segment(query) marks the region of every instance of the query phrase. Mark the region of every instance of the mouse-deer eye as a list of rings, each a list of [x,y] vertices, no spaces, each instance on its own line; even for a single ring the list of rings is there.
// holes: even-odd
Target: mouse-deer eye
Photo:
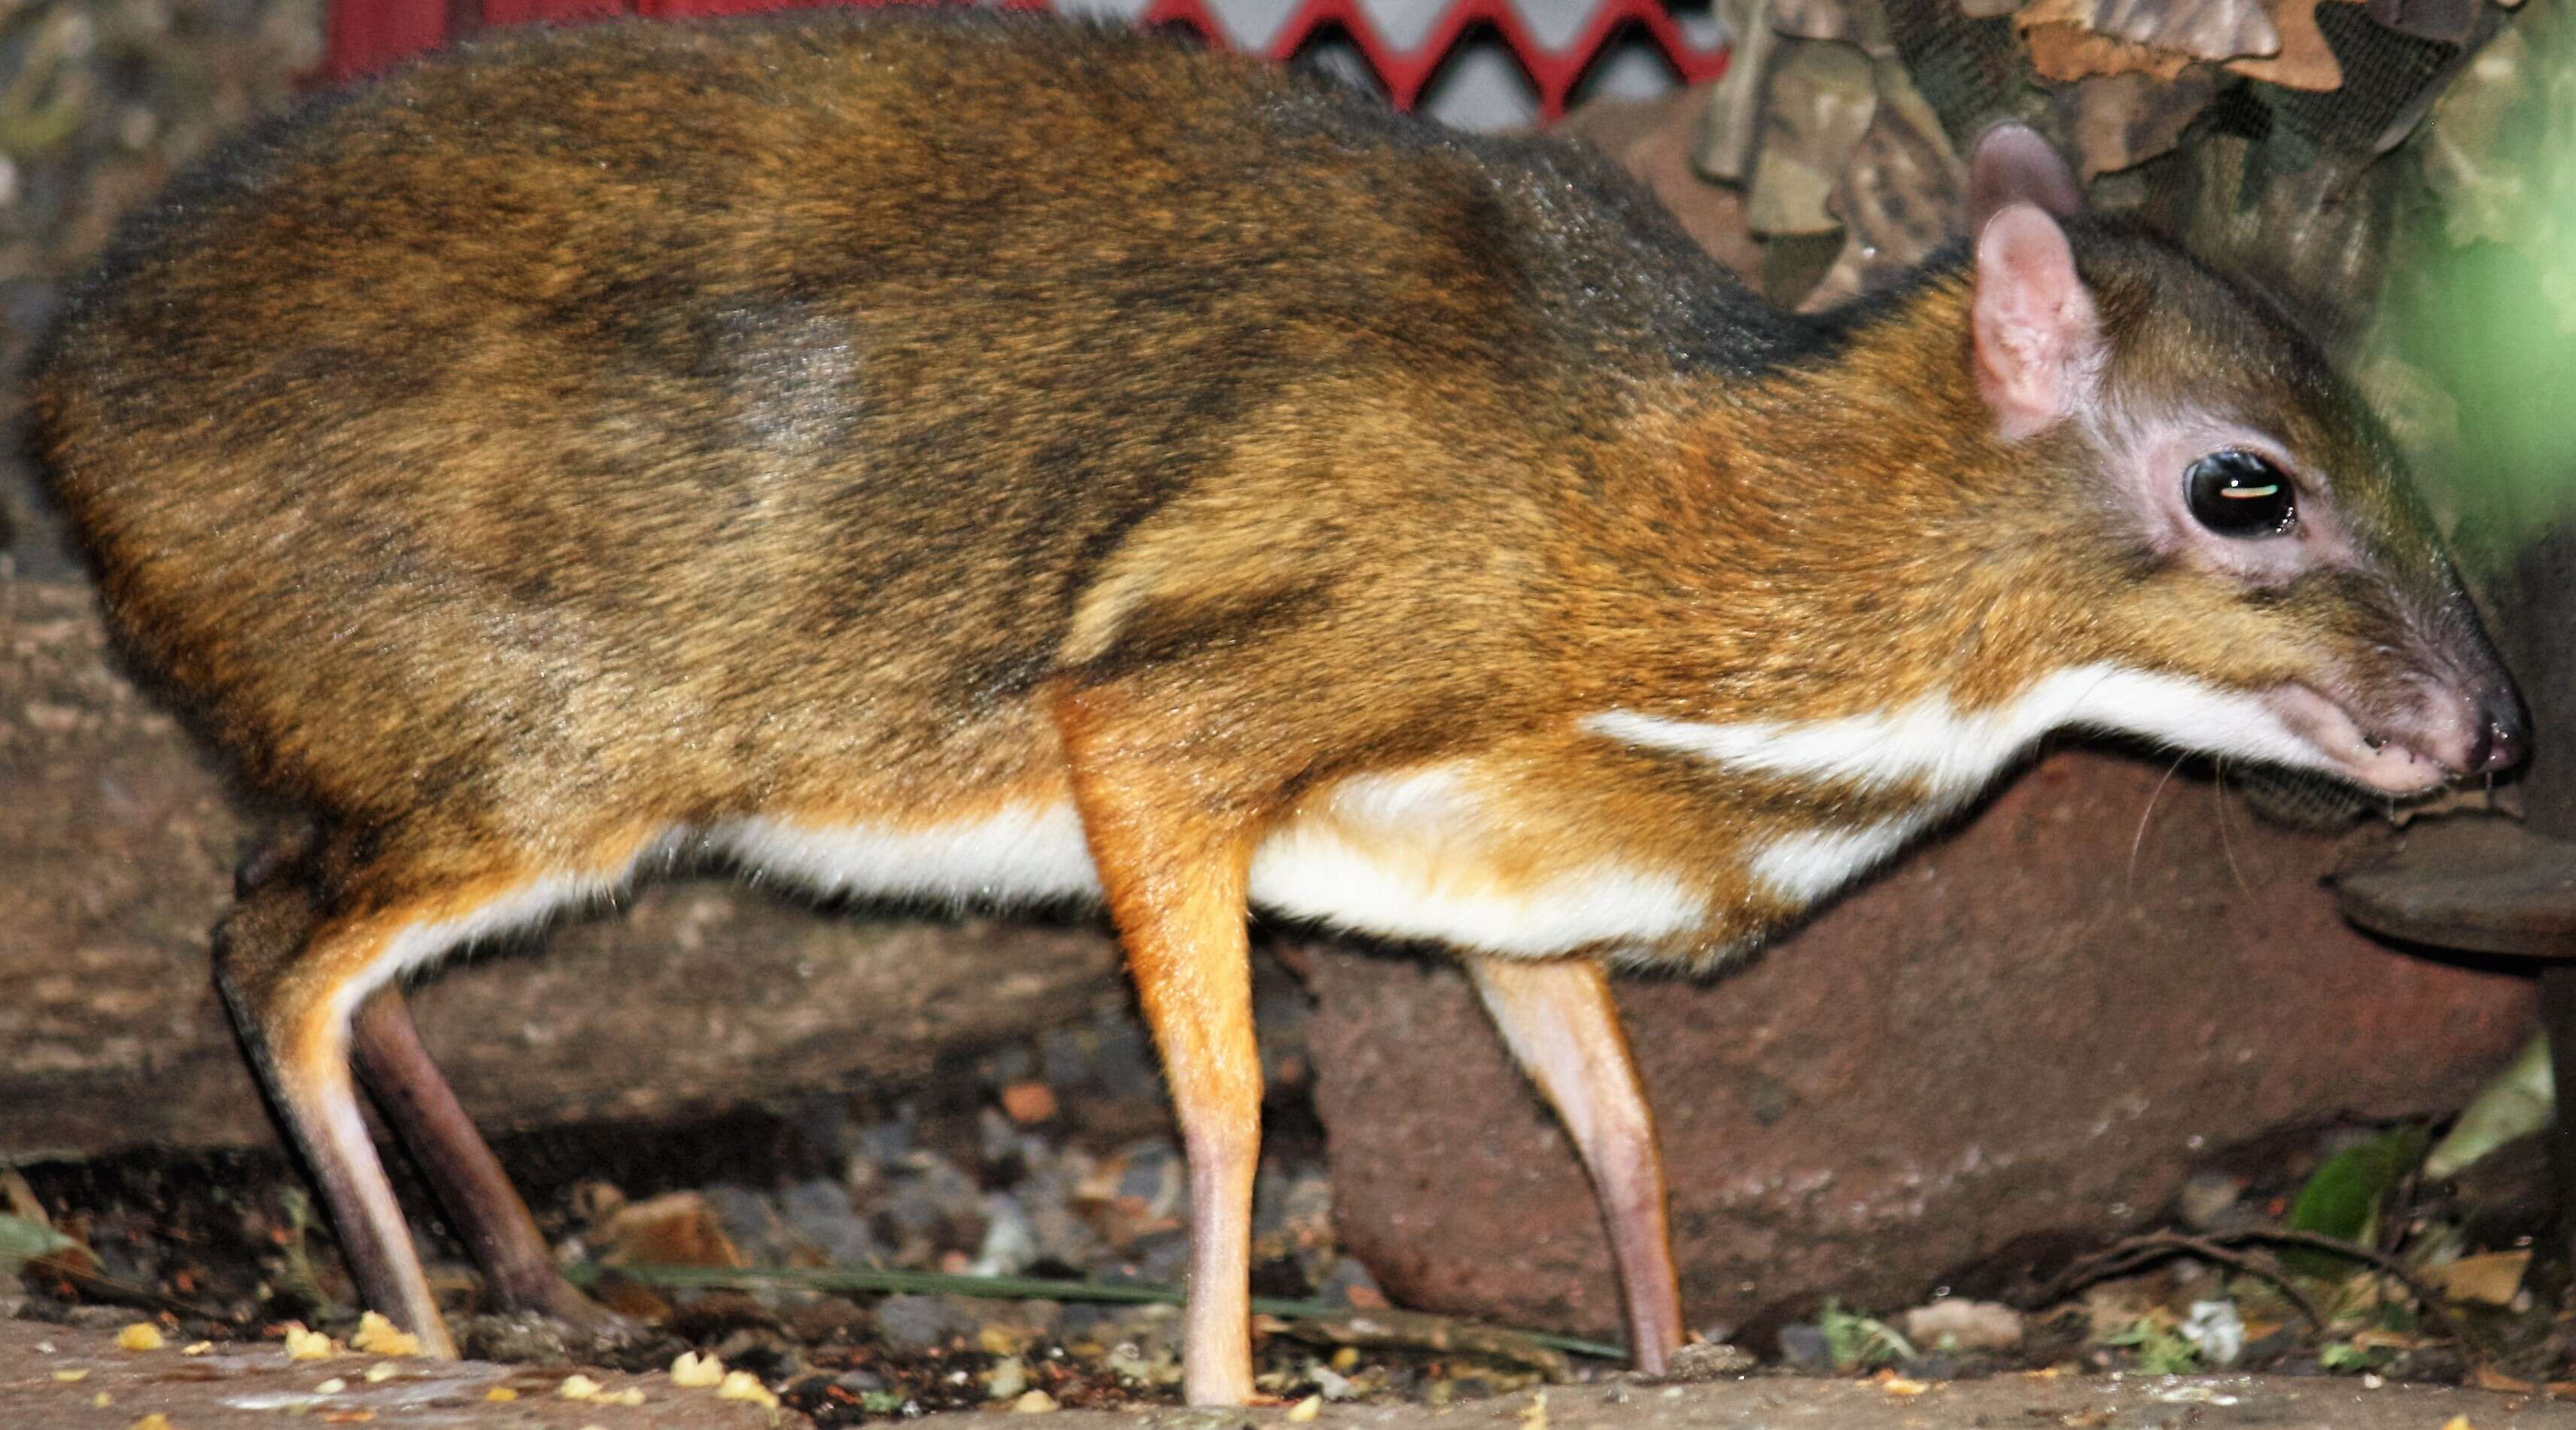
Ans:
[[[2287,474],[2265,457],[2239,448],[2207,453],[2191,463],[2184,473],[2185,501],[2194,519],[2212,532],[2232,538],[2266,538],[2287,534],[2296,524],[2295,486]]]

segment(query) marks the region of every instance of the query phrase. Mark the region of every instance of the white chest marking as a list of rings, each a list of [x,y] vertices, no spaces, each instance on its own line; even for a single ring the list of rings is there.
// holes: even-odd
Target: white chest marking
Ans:
[[[1251,901],[1268,910],[1392,938],[1433,940],[1486,953],[1541,957],[1599,943],[1649,943],[1686,931],[1703,920],[1706,901],[1671,876],[1601,861],[1554,874],[1531,885],[1504,886],[1482,856],[1490,832],[1476,799],[1454,772],[1435,768],[1404,775],[1359,777],[1339,787],[1318,817],[1291,825],[1262,844],[1251,866]]]
[[[1812,903],[1864,874],[1900,849],[1923,826],[1921,820],[1899,817],[1851,830],[1802,832],[1775,838],[1754,848],[1747,857],[1748,870],[1776,896],[1801,904]]]
[[[1963,713],[1940,695],[1928,696],[1887,711],[1816,721],[1692,722],[1615,709],[1586,717],[1585,729],[1632,745],[1687,754],[1743,771],[1842,781],[1872,788],[1919,781],[1936,804],[1953,805],[1982,789],[2004,766],[2053,729],[2080,727],[2134,735],[2179,749],[2305,764],[2315,761],[2312,750],[2260,699],[2186,679],[2103,664],[2056,671],[2000,707]]]

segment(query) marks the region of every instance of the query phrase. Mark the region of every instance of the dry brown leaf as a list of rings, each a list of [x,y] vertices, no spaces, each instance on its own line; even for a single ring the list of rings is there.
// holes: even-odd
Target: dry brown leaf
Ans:
[[[2273,20],[2281,37],[2279,52],[2271,58],[2247,58],[2228,61],[2225,67],[2240,75],[2294,89],[2323,92],[2339,89],[2344,81],[2341,68],[2314,17],[2319,0],[2271,0]]]
[[[2480,1364],[2470,1375],[2468,1383],[2476,1389],[2507,1393],[2528,1393],[2536,1388],[2533,1382],[2513,1377],[2488,1364]]]
[[[593,1240],[601,1248],[597,1259],[608,1265],[628,1263],[733,1268],[749,1264],[724,1233],[710,1204],[697,1192],[677,1192],[625,1205],[615,1212]]]
[[[2034,67],[2043,78],[2066,84],[2095,75],[2144,74],[2165,82],[2174,79],[2193,63],[2192,57],[2100,36],[2076,22],[2054,22],[2028,26],[2022,33]]]
[[[2212,61],[2279,54],[2283,38],[2259,0],[2093,0],[2088,27],[2103,35]]]
[[[2513,1302],[2532,1256],[2528,1249],[2473,1255],[2419,1272],[2419,1277],[2451,1300],[2502,1306]]]

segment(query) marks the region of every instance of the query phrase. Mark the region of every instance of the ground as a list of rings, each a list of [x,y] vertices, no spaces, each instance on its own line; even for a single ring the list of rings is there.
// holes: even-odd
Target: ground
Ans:
[[[1792,1430],[1947,1430],[1951,1427],[2088,1427],[2092,1430],[2212,1430],[2237,1426],[2284,1430],[2529,1430],[2576,1426],[2576,1406],[2537,1396],[2315,1377],[2078,1375],[2039,1373],[1945,1383],[1755,1375],[1682,1385],[1650,1385],[1629,1377],[1501,1394],[1439,1406],[1408,1404],[1323,1405],[1312,1416],[1318,1430],[1584,1430],[1615,1425],[1625,1430]],[[437,1426],[629,1430],[767,1426],[763,1407],[672,1384],[671,1376],[593,1372],[592,1399],[564,1397],[565,1370],[473,1362],[434,1366],[359,1355],[291,1362],[278,1348],[230,1346],[190,1357],[176,1344],[140,1352],[118,1349],[115,1331],[50,1326],[0,1321],[0,1424],[64,1430],[125,1430],[157,1412],[172,1430],[266,1430],[288,1416],[391,1430]],[[1124,1411],[1054,1410],[1045,1423],[1052,1430],[1096,1430],[1143,1425],[1160,1430],[1216,1430],[1295,1423],[1295,1407],[1217,1413],[1158,1406]],[[627,1391],[641,1391],[641,1404],[616,1403]]]

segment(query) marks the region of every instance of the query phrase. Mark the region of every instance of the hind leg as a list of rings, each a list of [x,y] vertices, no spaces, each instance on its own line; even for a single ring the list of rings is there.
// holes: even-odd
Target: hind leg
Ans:
[[[348,1057],[348,1005],[367,982],[391,977],[401,952],[378,926],[327,917],[299,881],[274,880],[247,896],[218,934],[217,977],[254,1065],[286,1130],[305,1160],[339,1236],[343,1254],[364,1301],[419,1337],[424,1354],[452,1359],[457,1354],[426,1280],[408,1229],[360,1114]]]
[[[303,879],[275,878],[249,893],[219,933],[217,975],[255,1067],[324,1198],[364,1301],[420,1336],[425,1353],[452,1358],[456,1351],[432,1297],[402,1214],[359,1111],[352,1068],[353,1020],[359,1008],[405,970],[426,963],[467,939],[531,922],[604,878],[575,878],[505,867],[464,874],[426,865],[381,860],[334,884],[340,898],[326,905]],[[434,1180],[466,1189],[460,1221],[479,1252],[496,1243],[517,1255],[512,1290],[527,1292],[535,1283],[524,1267],[529,1245],[543,1249],[513,1192],[496,1211],[489,1188],[507,1185],[446,1088],[408,1034],[408,1019],[398,1002],[368,1022],[363,1051],[378,1068],[396,1126],[421,1136]],[[466,1155],[461,1176],[455,1170],[466,1141],[481,1161]]]
[[[363,1080],[398,1137],[418,1161],[455,1229],[466,1241],[485,1278],[486,1293],[497,1306],[543,1312],[596,1335],[624,1331],[628,1323],[566,1282],[526,1205],[422,1045],[399,988],[387,986],[368,999],[353,1021],[353,1051]]]

